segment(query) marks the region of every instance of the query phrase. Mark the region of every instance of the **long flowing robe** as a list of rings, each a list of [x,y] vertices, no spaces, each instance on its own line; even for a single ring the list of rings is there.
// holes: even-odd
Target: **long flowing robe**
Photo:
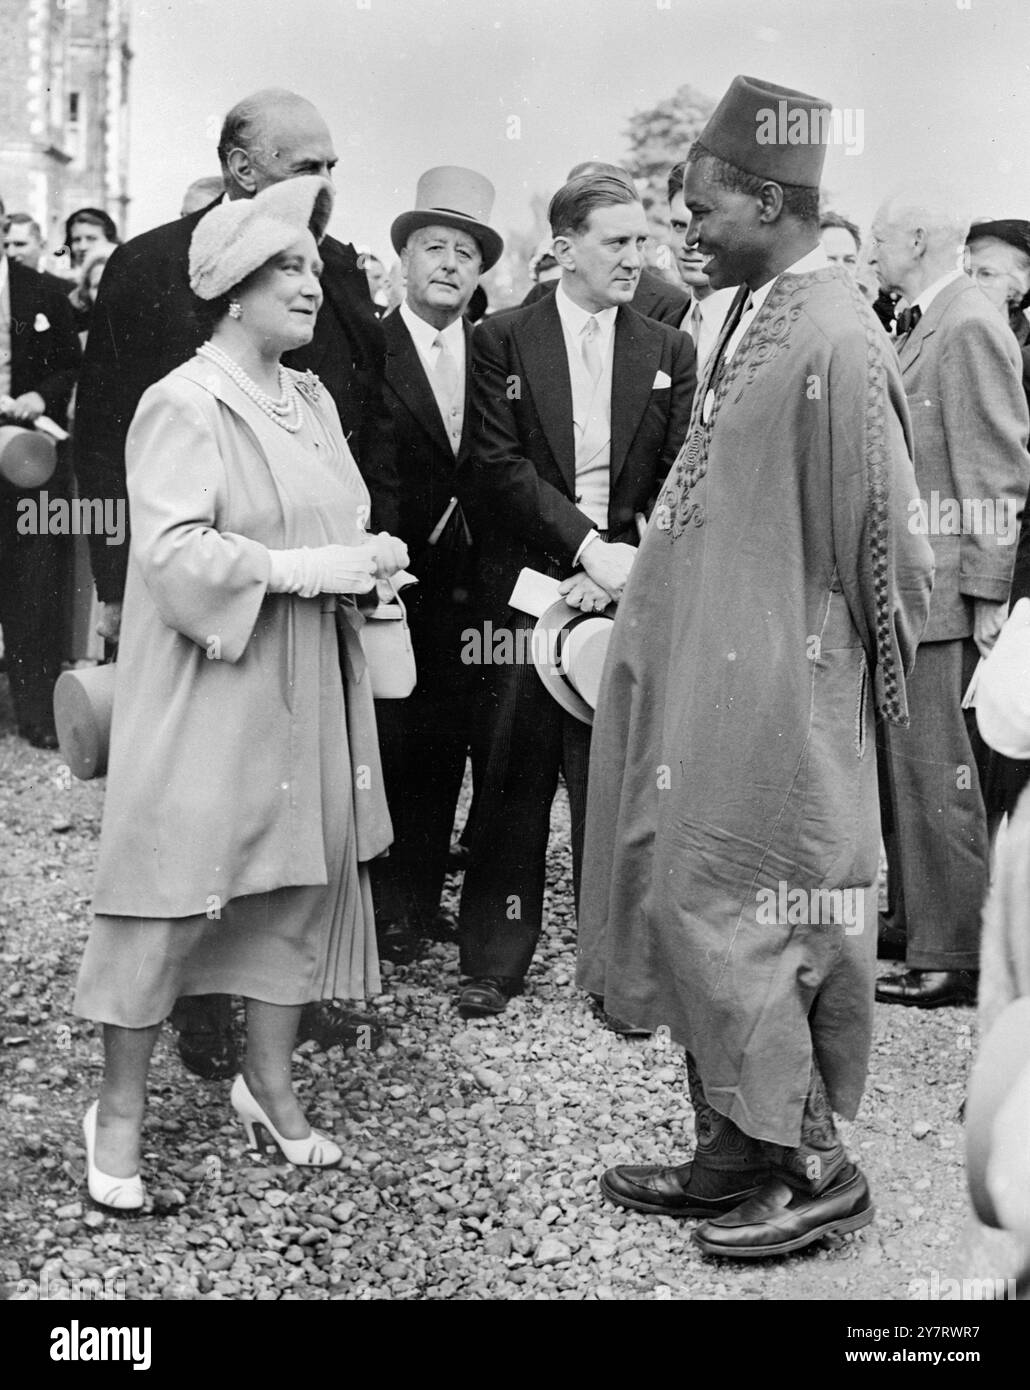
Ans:
[[[873,703],[891,720],[906,720],[905,682],[927,614],[933,567],[929,545],[907,527],[915,495],[906,403],[891,345],[858,292],[841,272],[827,269],[779,277],[712,390],[718,346],[697,392],[690,432],[652,516],[617,614],[594,722],[580,918],[579,982],[617,1015],[668,1034],[695,1056],[709,1102],[755,1138],[796,1146],[814,1058],[836,1111],[853,1117],[863,1089],[870,1046],[876,922],[865,909],[877,870],[879,834]],[[819,896],[821,890],[848,890],[849,899]]]

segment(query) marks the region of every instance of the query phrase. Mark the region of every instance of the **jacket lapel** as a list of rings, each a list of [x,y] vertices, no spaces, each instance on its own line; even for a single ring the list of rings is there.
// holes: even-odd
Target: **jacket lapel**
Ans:
[[[903,375],[908,371],[919,356],[925,342],[934,334],[941,319],[953,300],[972,283],[967,277],[963,276],[944,287],[934,298],[926,312],[898,348],[898,355]]]
[[[436,399],[428,379],[423,363],[408,329],[397,310],[390,317],[385,328],[387,340],[386,380],[413,417],[427,432],[436,447],[446,459],[452,459],[453,455]],[[466,379],[468,360],[468,340],[466,335]],[[467,419],[468,391],[466,386],[466,423]]]
[[[517,342],[540,423],[552,454],[567,485],[570,497],[575,495],[575,448],[571,383],[561,322],[553,293],[540,303],[540,309],[513,327],[512,333]]]
[[[611,422],[610,485],[614,485],[623,467],[631,444],[649,401],[661,357],[661,340],[659,334],[652,331],[642,317],[620,307],[616,317],[612,381]]]

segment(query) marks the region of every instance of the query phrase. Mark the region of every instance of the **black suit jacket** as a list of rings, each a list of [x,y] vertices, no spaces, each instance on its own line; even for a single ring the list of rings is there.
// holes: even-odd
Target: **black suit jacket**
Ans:
[[[458,657],[458,639],[468,620],[471,598],[473,539],[462,508],[456,508],[434,545],[427,543],[453,498],[465,491],[471,464],[471,325],[463,324],[466,348],[465,403],[461,443],[456,457],[452,451],[425,368],[401,314],[395,311],[382,322],[386,341],[385,398],[394,423],[397,471],[400,489],[398,534],[408,545],[411,572],[419,578],[419,585],[405,592],[421,679],[427,664],[453,666]]]
[[[62,426],[66,423],[67,409],[80,364],[81,353],[72,310],[66,290],[57,289],[37,272],[8,260],[11,315],[11,396],[16,397],[31,391],[37,392],[45,402],[47,415]]]
[[[75,463],[81,496],[105,499],[126,497],[124,450],[126,434],[141,397],[148,387],[191,357],[208,335],[201,304],[189,287],[189,244],[196,225],[214,204],[134,238],[113,252],[102,278],[87,343],[76,406]],[[320,248],[325,267],[322,283],[325,298],[310,346],[283,359],[290,366],[318,371],[337,406],[345,434],[372,495],[374,527],[392,531],[396,523],[396,488],[390,419],[381,395],[384,348],[380,326],[373,315],[366,279],[351,248],[326,237]],[[99,598],[119,602],[124,588],[128,556],[128,537],[122,546],[107,546],[101,538],[91,538],[91,557]]]
[[[477,575],[482,615],[503,624],[511,590],[522,566],[571,574],[575,555],[593,525],[575,502],[575,452],[571,386],[564,338],[556,302],[550,294],[538,303],[482,322],[473,333],[473,464],[467,501],[478,546]],[[624,306],[619,309],[615,327],[612,388],[609,540],[637,543],[635,513],[648,511],[687,433],[695,385],[695,353],[690,337]],[[669,378],[669,386],[654,388],[658,372]]]
[[[691,301],[688,292],[645,267],[641,271],[638,284],[630,306],[640,314],[678,329],[690,307]],[[528,293],[521,307],[527,307],[553,292],[558,281],[554,280],[535,284]]]

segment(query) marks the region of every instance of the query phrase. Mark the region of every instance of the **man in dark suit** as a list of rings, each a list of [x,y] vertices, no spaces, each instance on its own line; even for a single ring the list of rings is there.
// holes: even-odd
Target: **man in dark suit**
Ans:
[[[60,458],[57,471],[42,490],[20,491],[0,479],[0,615],[11,694],[20,734],[36,747],[54,748],[57,744],[51,698],[61,662],[61,604],[69,541],[64,534],[52,534],[44,525],[49,515],[48,500],[67,496],[67,461]],[[63,428],[80,361],[80,350],[66,284],[55,289],[52,279],[0,255],[0,402],[0,425],[30,426],[44,414]],[[36,518],[36,525],[26,527],[25,516]],[[18,505],[28,500],[36,504],[31,510]]]
[[[438,914],[455,812],[466,764],[471,727],[474,669],[461,661],[462,634],[471,624],[472,534],[457,495],[469,471],[472,451],[470,412],[471,327],[464,316],[481,274],[493,267],[503,250],[503,240],[488,224],[494,196],[493,184],[473,170],[448,167],[431,169],[419,180],[414,209],[396,218],[390,234],[404,271],[407,298],[383,323],[387,346],[386,398],[395,426],[400,509],[396,533],[408,543],[411,570],[420,582],[405,591],[417,669],[417,688],[407,700],[377,702],[377,719],[395,841],[388,857],[371,865],[379,928],[380,953],[398,961],[411,957],[422,934],[446,930]]]
[[[67,297],[73,289],[73,283],[49,272],[40,266],[45,246],[40,226],[29,214],[16,212],[9,215],[4,226],[4,251],[8,258],[39,274],[54,291],[61,292]],[[4,216],[0,211],[0,222]]]
[[[931,1008],[972,999],[979,959],[980,916],[988,880],[988,824],[982,785],[987,757],[972,711],[961,707],[979,658],[991,649],[1005,617],[1017,537],[1017,521],[1030,481],[1027,404],[1022,390],[1019,348],[1001,313],[957,266],[968,228],[947,196],[932,189],[889,199],[876,215],[870,258],[885,289],[903,294],[909,306],[898,318],[897,348],[913,426],[915,471],[923,508],[909,525],[927,535],[935,556],[935,577],[929,617],[909,686],[910,726],[886,728],[881,754],[887,794],[884,805],[892,909],[885,924],[888,935],[905,934],[907,971],[878,980],[875,997],[882,1002]]]
[[[125,498],[124,444],[129,425],[144,390],[194,354],[207,335],[188,281],[189,244],[195,228],[209,207],[132,239],[113,254],[103,278],[94,313],[77,400],[76,463],[80,492],[85,498]],[[316,371],[336,403],[345,435],[372,496],[372,527],[396,532],[397,489],[391,419],[382,397],[385,344],[354,249],[327,236],[320,245],[324,299],[311,345],[283,357],[288,366]],[[247,198],[278,181],[312,173],[329,177],[337,161],[329,129],[313,106],[295,93],[269,88],[241,101],[226,116],[218,145],[227,198]],[[180,1054],[187,1066],[210,1079],[231,1075],[237,1069],[227,998],[207,996],[179,1004]],[[91,554],[106,637],[116,641],[128,556],[128,539],[123,546],[94,545]],[[371,1038],[371,1017],[328,1004],[307,1006],[302,1017],[302,1036],[314,1037],[324,1045]]]
[[[642,315],[679,328],[691,307],[690,295],[646,266],[642,266],[630,307]],[[631,184],[631,175],[619,166],[598,161],[586,161],[573,167],[568,176],[568,181],[587,175],[601,174],[619,178]],[[552,280],[534,285],[523,300],[523,308],[554,292],[557,281]]]
[[[570,798],[574,881],[578,895],[590,728],[554,703],[517,638],[534,620],[510,608],[510,594],[523,566],[564,580],[568,603],[585,611],[599,611],[621,595],[638,542],[636,515],[647,511],[686,434],[695,382],[693,346],[688,336],[636,313],[629,305],[639,278],[648,226],[637,194],[624,178],[601,173],[577,177],[555,195],[549,213],[562,279],[555,293],[530,306],[486,320],[473,334],[474,487],[470,500],[477,545],[476,608],[482,634],[515,630],[514,662],[481,665],[482,694],[472,750],[476,797],[459,924],[463,984],[458,1005],[465,1017],[496,1013],[520,990],[540,932],[550,809],[559,774],[563,771]]]
[[[207,335],[188,281],[188,252],[193,230],[211,206],[140,235],[117,249],[106,268],[94,311],[77,400],[75,455],[80,492],[84,497],[125,498],[124,442],[132,416],[146,388],[191,357]],[[372,495],[374,529],[395,530],[397,498],[390,415],[381,396],[385,347],[354,248],[327,236],[321,244],[325,301],[310,345],[283,358],[288,366],[317,371],[336,403],[346,437]],[[218,146],[227,198],[250,197],[271,183],[304,174],[330,175],[337,162],[330,133],[314,107],[296,94],[269,88],[241,101],[226,116]],[[122,546],[93,545],[91,553],[98,595],[106,606],[105,621],[110,639],[115,640],[128,558],[128,537]]]

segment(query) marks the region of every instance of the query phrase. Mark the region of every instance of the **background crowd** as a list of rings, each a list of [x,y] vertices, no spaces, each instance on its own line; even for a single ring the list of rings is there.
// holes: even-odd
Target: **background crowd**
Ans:
[[[429,938],[457,940],[465,979],[457,1003],[466,1018],[500,1013],[523,988],[542,921],[549,811],[560,775],[569,789],[576,888],[579,892],[591,717],[557,700],[530,663],[484,672],[461,658],[462,638],[473,626],[532,630],[536,617],[512,612],[511,588],[526,565],[562,582],[567,605],[599,614],[622,595],[644,518],[687,436],[693,396],[735,308],[740,324],[752,310],[733,285],[712,285],[685,198],[684,149],[668,152],[668,246],[653,244],[630,176],[618,164],[574,163],[552,210],[552,235],[538,249],[522,314],[487,304],[478,280],[498,257],[502,239],[490,224],[494,189],[481,173],[448,167],[429,171],[391,229],[396,262],[319,235],[318,304],[309,339],[279,341],[274,365],[317,374],[336,410],[373,533],[398,539],[419,583],[408,603],[418,682],[408,699],[377,702],[378,744],[395,848],[386,860],[368,853],[379,955],[403,963]],[[880,728],[877,754],[890,901],[879,925],[880,956],[905,962],[876,985],[880,1003],[927,1008],[975,1001],[992,834],[1023,788],[1026,769],[983,745],[966,692],[1004,623],[1030,469],[1027,440],[1030,387],[1030,221],[1002,216],[970,222],[947,193],[913,185],[887,197],[868,231],[828,208],[817,219],[825,261],[842,268],[890,337],[909,401],[916,482],[923,501],[980,498],[1011,524],[991,530],[923,524],[937,567],[930,617],[908,687],[909,726]],[[136,413],[147,390],[189,361],[213,333],[196,299],[222,298],[265,263],[249,262],[207,296],[192,264],[199,227],[291,180],[332,177],[333,139],[314,107],[291,93],[259,92],[228,113],[218,148],[222,185],[199,179],[185,193],[181,218],[119,246],[118,228],[102,209],[80,208],[67,219],[65,245],[49,264],[39,226],[16,208],[5,215],[3,423],[31,427],[43,416],[70,432],[36,501],[75,496],[123,504],[133,501],[126,454],[144,447]],[[0,627],[20,735],[39,748],[56,747],[51,694],[62,665],[118,655],[130,546],[89,535],[90,580],[82,537],[27,533],[16,524],[24,492],[0,483]],[[227,996],[177,988],[180,1047],[187,1066],[212,1079],[238,1073]],[[347,999],[347,970],[333,969],[307,998],[300,1031],[330,1047],[375,1024]],[[380,553],[351,585],[292,569],[269,594],[360,594],[403,567]],[[620,270],[635,317],[633,346],[615,328],[615,298],[577,315],[562,285],[608,283]],[[472,415],[474,361],[481,407],[492,381],[524,384],[509,406]],[[467,871],[458,924],[440,910],[443,877],[456,864]],[[524,475],[499,487],[490,465],[517,440],[526,460]],[[471,756],[475,802],[462,840],[452,843],[459,791]],[[567,244],[603,212],[607,237],[577,261]],[[605,1026],[627,1034],[650,1031],[596,997]],[[281,1147],[302,1142],[304,1121],[285,1111],[275,1135]],[[557,361],[569,362],[571,399],[558,402],[552,388]],[[243,1120],[268,1119],[246,1089],[233,1100]],[[350,964],[356,998],[375,971]],[[217,321],[232,342],[233,299]],[[155,916],[136,903],[106,910]],[[92,1162],[97,1116],[86,1134]]]

